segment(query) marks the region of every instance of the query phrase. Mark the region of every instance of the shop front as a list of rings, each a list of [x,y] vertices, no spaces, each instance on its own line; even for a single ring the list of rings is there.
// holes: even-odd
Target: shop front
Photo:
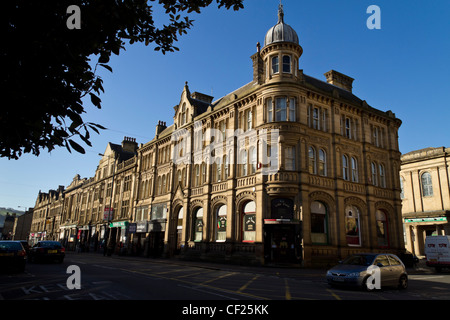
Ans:
[[[151,208],[151,213],[150,220],[148,224],[148,230],[149,234],[147,240],[147,255],[154,257],[159,257],[163,255],[164,251],[164,245],[166,228],[167,220],[167,203],[161,203],[159,204],[153,204]]]
[[[414,255],[421,256],[425,254],[424,246],[426,237],[429,236],[444,235],[448,234],[446,230],[448,229],[448,219],[445,212],[439,212],[432,216],[431,215],[420,217],[415,216],[413,217],[408,217],[404,218],[405,231],[406,235],[406,246],[407,250],[413,253]]]
[[[126,248],[127,242],[127,237],[128,231],[129,221],[116,221],[110,223],[109,227],[109,232],[107,244],[108,251],[117,254],[122,254]]]

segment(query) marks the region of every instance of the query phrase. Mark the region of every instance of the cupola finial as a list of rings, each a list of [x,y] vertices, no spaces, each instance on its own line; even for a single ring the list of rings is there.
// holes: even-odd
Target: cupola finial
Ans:
[[[278,12],[278,23],[284,23],[284,15],[283,6],[281,0],[280,1]]]

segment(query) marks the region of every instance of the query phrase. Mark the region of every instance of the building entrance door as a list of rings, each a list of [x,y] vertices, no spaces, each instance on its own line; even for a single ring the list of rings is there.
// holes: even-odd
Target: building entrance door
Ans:
[[[299,244],[295,242],[297,238],[296,225],[292,224],[286,225],[277,225],[265,224],[265,257],[267,262],[278,263],[299,263],[299,254],[298,256]]]

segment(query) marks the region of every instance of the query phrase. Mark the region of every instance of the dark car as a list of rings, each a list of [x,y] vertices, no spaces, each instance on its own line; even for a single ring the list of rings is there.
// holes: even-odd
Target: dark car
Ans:
[[[358,254],[352,255],[328,271],[326,276],[327,282],[331,285],[343,285],[360,287],[369,291],[387,286],[395,286],[401,289],[406,289],[408,285],[408,276],[403,263],[396,255],[385,253],[380,254],[369,253],[365,254]]]
[[[0,268],[6,270],[10,270],[22,272],[25,270],[27,255],[25,250],[22,245],[20,241],[2,240],[0,243]]]
[[[57,261],[61,263],[63,262],[65,255],[65,249],[60,242],[56,241],[40,241],[30,248],[29,254],[30,262],[47,261]]]

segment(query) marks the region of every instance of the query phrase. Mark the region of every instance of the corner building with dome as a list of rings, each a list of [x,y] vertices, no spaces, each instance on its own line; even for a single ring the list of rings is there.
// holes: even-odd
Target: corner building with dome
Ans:
[[[176,108],[173,126],[161,129],[156,139],[139,149],[141,159],[149,153],[158,154],[165,147],[172,156],[172,161],[156,162],[150,179],[157,181],[150,201],[138,200],[137,207],[161,203],[167,211],[164,239],[166,254],[192,259],[213,260],[257,264],[287,263],[308,266],[332,263],[352,253],[366,251],[403,253],[404,247],[399,180],[400,160],[398,133],[401,122],[391,111],[385,112],[373,108],[352,93],[352,78],[333,70],[326,73],[324,81],[306,75],[299,67],[303,51],[296,31],[284,22],[283,6],[279,6],[278,23],[267,32],[263,47],[257,46],[257,51],[251,58],[253,62],[253,81],[216,101],[206,95],[191,92],[186,84],[179,104]],[[275,170],[264,170],[274,165],[264,160],[276,153]],[[188,131],[189,142],[175,136],[183,130]],[[210,128],[216,129],[222,135],[207,136]],[[173,161],[173,156],[187,161]],[[243,135],[231,134],[239,130]],[[270,134],[279,136],[274,140]],[[245,139],[241,137],[251,131]]]
[[[113,167],[121,171],[113,176],[103,166],[110,168],[115,148],[109,145],[96,171],[106,173],[102,179],[104,196],[103,203],[88,203],[86,212],[103,213],[107,205],[112,204],[114,215],[108,225],[100,218],[90,220],[98,223],[97,230],[86,237],[101,236],[123,241],[128,248],[142,248],[141,254],[187,259],[256,265],[291,264],[308,267],[332,264],[352,253],[363,252],[387,252],[402,254],[405,249],[402,225],[399,172],[401,163],[398,142],[398,132],[401,122],[392,111],[380,111],[352,93],[353,78],[333,70],[326,72],[323,80],[306,75],[301,68],[302,49],[297,32],[285,22],[283,7],[279,6],[278,23],[267,32],[263,47],[258,43],[256,53],[251,56],[253,64],[253,78],[251,82],[217,100],[208,95],[191,91],[186,82],[171,125],[159,121],[154,140],[135,147],[133,157]],[[68,213],[67,208],[61,221],[67,221]],[[129,181],[126,193],[120,191]]]

